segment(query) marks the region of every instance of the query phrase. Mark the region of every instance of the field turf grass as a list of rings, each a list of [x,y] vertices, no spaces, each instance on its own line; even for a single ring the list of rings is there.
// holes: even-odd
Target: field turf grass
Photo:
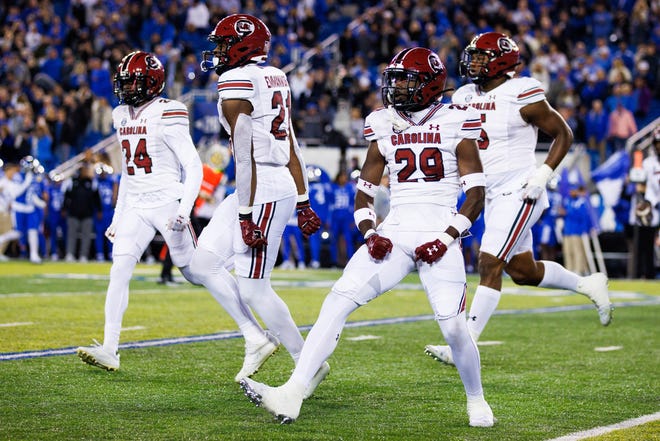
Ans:
[[[243,344],[232,321],[205,289],[189,285],[163,286],[155,283],[160,267],[139,264],[132,282],[130,300],[123,324],[120,371],[108,372],[83,364],[74,353],[75,347],[102,340],[104,303],[109,264],[77,264],[49,263],[38,265],[15,261],[0,264],[0,440],[517,440],[547,440],[660,412],[660,281],[611,280],[610,289],[615,308],[612,325],[602,328],[595,309],[585,297],[565,292],[516,287],[507,280],[500,306],[480,339],[484,392],[499,422],[492,429],[469,428],[463,388],[455,368],[443,365],[424,354],[424,345],[443,342],[415,273],[404,280],[403,284],[353,314],[331,359],[331,374],[303,406],[299,419],[291,425],[279,425],[267,412],[252,405],[232,379],[242,364]],[[273,284],[306,334],[339,271],[329,270],[275,271]],[[292,359],[282,347],[253,378],[276,386],[285,382],[293,367]],[[660,440],[659,420],[591,438],[599,440]],[[478,279],[469,277],[469,291],[472,295]]]

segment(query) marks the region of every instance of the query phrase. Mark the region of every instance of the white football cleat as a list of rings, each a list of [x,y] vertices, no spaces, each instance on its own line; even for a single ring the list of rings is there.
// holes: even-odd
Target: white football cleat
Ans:
[[[298,418],[303,401],[304,389],[295,385],[288,383],[278,387],[272,387],[249,378],[245,378],[240,381],[240,385],[248,399],[258,407],[262,407],[269,412],[282,424],[288,424],[293,422]]]
[[[323,363],[314,376],[307,387],[303,396],[303,400],[307,399],[312,396],[315,390],[318,386],[328,375],[330,370],[330,366],[327,362],[323,362]]]
[[[253,375],[258,372],[259,368],[279,349],[279,340],[270,333],[266,332],[267,340],[261,344],[255,344],[248,342],[245,343],[245,358],[241,369],[235,377],[235,381],[238,382],[242,379]]]
[[[113,354],[106,352],[100,344],[96,341],[95,345],[89,346],[78,347],[76,351],[78,356],[82,359],[82,361],[90,365],[98,367],[110,371],[116,371],[120,368],[119,354]]]
[[[602,273],[594,273],[592,275],[580,278],[577,287],[577,292],[586,296],[596,305],[598,311],[600,322],[603,326],[609,325],[611,321],[613,308],[609,297],[608,288],[608,279],[606,275]]]
[[[451,348],[447,345],[425,345],[425,353],[430,356],[436,360],[448,365],[455,366],[452,355]]]
[[[496,420],[493,415],[492,409],[490,407],[483,397],[477,398],[468,398],[467,403],[467,408],[469,419],[469,425],[472,427],[491,427],[495,424]]]

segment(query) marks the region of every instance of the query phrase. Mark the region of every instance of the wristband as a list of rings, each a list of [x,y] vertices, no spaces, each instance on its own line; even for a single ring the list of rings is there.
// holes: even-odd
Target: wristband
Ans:
[[[239,206],[238,211],[239,216],[239,220],[251,220],[252,218],[252,207]]]
[[[297,195],[297,203],[306,202],[310,201],[309,200],[309,197],[307,192],[303,193],[305,194],[301,194]]]
[[[441,232],[438,238],[445,246],[449,247],[451,243],[456,239],[449,234],[445,232]]]
[[[378,185],[372,183],[365,180],[361,178],[358,178],[356,186],[356,189],[360,191],[373,198],[375,197],[377,193]]]
[[[542,179],[543,184],[545,185],[549,179],[553,172],[553,169],[545,163],[539,167],[536,172],[536,176]]]
[[[375,224],[376,220],[376,216],[374,211],[366,207],[364,207],[359,209],[354,212],[354,218],[355,224],[358,228],[361,222],[365,220],[370,220]]]
[[[464,192],[467,192],[470,188],[481,186],[486,187],[486,178],[484,173],[471,173],[464,176],[461,176],[460,180],[460,184]]]
[[[449,224],[449,225],[457,230],[460,236],[463,232],[467,230],[472,226],[472,222],[465,216],[459,213],[457,213]]]
[[[364,239],[368,239],[371,236],[377,233],[376,232],[374,229],[370,229],[366,231],[364,235]]]

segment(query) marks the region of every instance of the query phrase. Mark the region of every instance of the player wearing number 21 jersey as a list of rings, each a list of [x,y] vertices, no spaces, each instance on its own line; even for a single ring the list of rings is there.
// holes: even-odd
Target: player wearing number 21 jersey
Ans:
[[[478,112],[467,106],[440,104],[447,73],[437,54],[425,48],[408,48],[395,55],[383,74],[383,100],[385,107],[367,115],[364,131],[369,146],[357,185],[354,220],[367,242],[351,258],[323,304],[318,318],[308,335],[298,364],[288,381],[280,387],[271,387],[247,378],[241,383],[249,398],[285,423],[297,419],[304,398],[303,393],[318,368],[334,351],[347,318],[353,311],[392,289],[410,272],[417,270],[442,333],[459,356],[458,367],[467,397],[467,407],[470,426],[487,427],[494,425],[493,413],[484,398],[480,374],[479,351],[469,335],[465,320],[466,280],[464,262],[457,237],[469,228],[483,206],[485,182],[476,144],[481,128]],[[390,211],[381,224],[376,227],[376,216],[371,207],[382,176],[387,168],[390,184]],[[466,192],[466,201],[456,213],[457,196],[462,187]]]
[[[122,60],[114,77],[114,90],[121,104],[113,110],[113,121],[123,158],[117,201],[112,221],[106,232],[108,239],[113,241],[112,264],[105,305],[104,344],[77,348],[77,353],[84,362],[111,371],[119,369],[118,346],[123,315],[128,305],[129,283],[136,264],[158,231],[166,241],[173,262],[188,280],[194,282],[189,266],[196,243],[189,217],[194,202],[198,194],[202,178],[202,163],[190,136],[187,108],[181,102],[161,98],[165,76],[163,66],[154,55],[139,50],[126,55]]]
[[[221,19],[210,34],[209,39],[215,46],[213,50],[203,52],[202,69],[215,71],[218,76],[217,86],[219,119],[226,132],[230,135],[232,151],[236,165],[236,191],[220,203],[207,226],[200,235],[198,248],[193,255],[192,266],[203,283],[237,323],[245,340],[245,356],[242,367],[234,381],[253,375],[276,350],[281,342],[296,363],[303,345],[303,338],[286,305],[272,288],[270,278],[278,253],[283,231],[291,215],[297,213],[298,225],[305,236],[313,234],[320,226],[320,220],[310,207],[307,186],[305,164],[293,131],[291,121],[291,93],[286,76],[279,68],[265,65],[271,40],[270,31],[259,18],[247,14],[234,14]],[[259,315],[271,332],[266,334],[252,312]],[[327,373],[329,368],[326,364],[319,372],[318,383]],[[225,267],[234,264],[235,278]]]

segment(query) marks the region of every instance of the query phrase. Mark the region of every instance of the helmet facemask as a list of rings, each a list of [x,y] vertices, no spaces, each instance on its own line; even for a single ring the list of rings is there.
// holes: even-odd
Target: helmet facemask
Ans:
[[[417,111],[425,107],[420,105],[418,91],[424,86],[421,81],[419,72],[411,71],[405,69],[395,68],[389,68],[384,71],[383,76],[382,99],[385,106],[393,106],[396,110],[407,111]]]
[[[132,74],[128,72],[122,72],[115,75],[114,84],[114,94],[119,97],[120,102],[132,106],[138,106],[148,100],[149,98],[146,93],[146,79],[143,73],[136,73]]]
[[[496,78],[496,75],[492,75],[489,68],[490,63],[494,61],[496,58],[495,54],[490,51],[485,51],[470,47],[468,47],[463,51],[461,60],[459,66],[459,71],[462,76],[470,78],[471,81],[476,84],[481,84],[489,79]]]

